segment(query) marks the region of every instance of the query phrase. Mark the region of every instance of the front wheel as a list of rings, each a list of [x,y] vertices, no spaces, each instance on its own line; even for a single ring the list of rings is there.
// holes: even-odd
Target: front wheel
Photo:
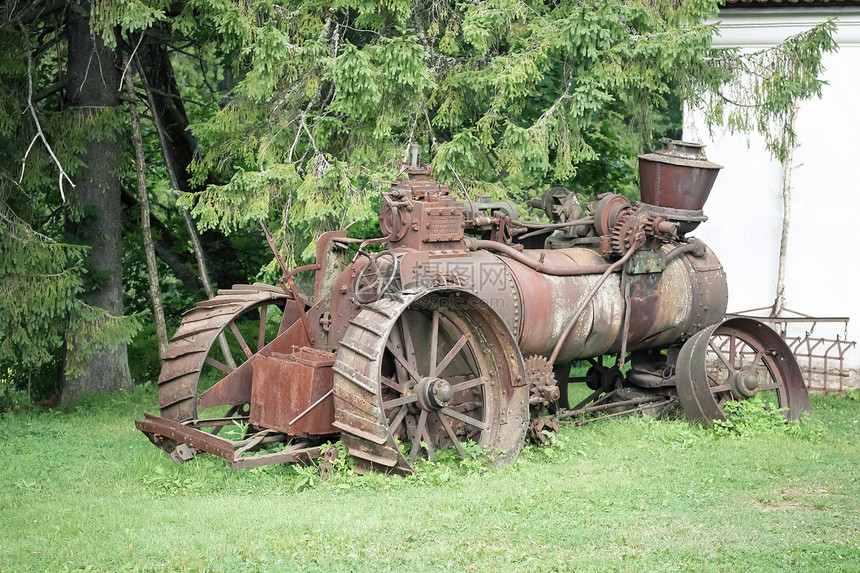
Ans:
[[[749,318],[733,318],[707,328],[691,337],[683,346],[678,357],[676,382],[679,401],[685,414],[690,420],[708,426],[715,420],[725,420],[724,404],[732,400],[743,400],[759,395],[772,407],[782,409],[787,420],[796,420],[811,409],[809,396],[796,360],[789,348],[780,336],[764,323]]]

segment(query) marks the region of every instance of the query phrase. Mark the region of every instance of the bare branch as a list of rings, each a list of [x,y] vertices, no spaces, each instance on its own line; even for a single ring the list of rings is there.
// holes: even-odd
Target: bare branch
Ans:
[[[65,88],[67,84],[67,77],[64,77],[63,79],[33,95],[32,99],[33,103],[37,103],[59,91]]]
[[[125,76],[134,58],[137,51],[141,44],[144,37],[145,30],[141,30],[140,37],[125,66],[122,73],[120,80],[120,84],[117,91],[122,91]],[[133,90],[131,90],[131,97],[133,97]]]
[[[27,25],[40,18],[62,10],[66,7],[66,0],[59,0],[46,4],[41,0],[35,0],[27,6],[20,10],[19,15],[13,19],[12,15],[15,11],[16,6],[15,2],[8,6],[3,6],[8,16],[4,22],[0,23],[0,31],[6,26],[14,23]]]
[[[19,185],[23,181],[23,177],[25,172],[26,161],[33,146],[38,139],[38,133],[33,139],[26,152],[22,160],[22,168],[20,177],[18,183]]]
[[[63,189],[63,184],[64,178],[74,188],[74,183],[64,169],[60,161],[55,154],[43,132],[33,101],[33,76],[32,78],[33,64],[32,51],[29,45],[29,34],[24,24],[19,19],[18,24],[23,33],[26,40],[28,91],[27,107],[31,113],[37,132],[37,136],[42,142],[59,170],[59,189],[63,203],[66,199]],[[24,171],[22,164],[22,180]]]

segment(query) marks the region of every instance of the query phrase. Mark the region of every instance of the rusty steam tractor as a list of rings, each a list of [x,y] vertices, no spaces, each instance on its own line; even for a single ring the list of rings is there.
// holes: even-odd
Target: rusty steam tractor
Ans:
[[[285,271],[279,287],[261,284],[235,286],[187,311],[164,356],[158,390],[161,417],[148,416],[136,426],[179,464],[201,451],[221,456],[237,468],[284,462],[310,463],[325,442],[340,437],[361,471],[409,474],[417,456],[433,459],[438,448],[455,448],[462,456],[471,442],[515,460],[529,433],[539,441],[562,419],[586,415],[606,417],[677,402],[688,419],[706,424],[722,417],[723,403],[765,393],[793,420],[809,409],[809,398],[797,363],[782,339],[766,325],[747,318],[726,318],[727,286],[722,264],[704,243],[687,235],[706,219],[702,210],[720,166],[706,160],[699,145],[665,140],[663,150],[640,157],[641,203],[631,204],[622,194],[606,194],[584,207],[568,189],[555,187],[531,205],[542,209],[551,222],[523,221],[514,203],[483,198],[457,200],[447,186],[434,181],[414,150],[407,177],[386,191],[379,218],[383,239],[350,239],[345,230],[326,233],[318,239],[316,264]],[[314,271],[314,295],[299,293],[294,276]],[[586,384],[591,393],[577,405],[570,402],[568,388],[577,382]],[[591,365],[585,376],[571,378],[571,363],[587,360]],[[224,427],[243,428],[240,439],[227,439]],[[277,441],[282,447],[273,453],[263,448]],[[278,249],[265,231],[279,262]]]

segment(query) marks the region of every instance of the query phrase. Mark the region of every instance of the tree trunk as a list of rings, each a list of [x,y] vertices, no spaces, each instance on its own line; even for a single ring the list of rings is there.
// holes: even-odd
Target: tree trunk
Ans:
[[[138,70],[152,110],[153,124],[157,134],[166,168],[171,186],[177,192],[180,188],[180,182],[177,172],[177,168],[168,149],[167,136],[161,124],[159,115],[155,112],[156,106],[153,93],[149,85],[143,68],[138,63]],[[209,298],[213,298],[215,293],[210,280],[204,252],[193,222],[186,209],[180,209],[193,246],[199,269],[199,277]],[[234,369],[236,365],[229,350],[228,341],[222,332],[218,337],[220,347],[228,367]]]
[[[785,275],[787,259],[787,251],[791,212],[791,178],[794,152],[797,146],[793,146],[789,151],[788,155],[783,163],[783,204],[784,210],[778,262],[778,272],[775,299],[771,312],[771,317],[780,317],[783,311],[785,300]],[[799,108],[795,106],[792,113],[790,128],[794,129]],[[777,331],[783,334],[781,325],[776,323]]]
[[[76,174],[76,199],[84,213],[83,218],[75,227],[79,240],[90,247],[87,263],[94,286],[83,297],[87,302],[116,316],[123,315],[122,292],[121,240],[121,187],[118,175],[121,169],[122,149],[106,133],[92,133],[81,158],[84,165]],[[110,111],[120,105],[119,91],[120,75],[116,51],[107,48],[101,39],[90,32],[90,4],[88,0],[69,3],[67,15],[68,69],[67,105],[72,113],[91,115]],[[85,394],[133,388],[125,343],[93,358],[85,375],[73,379],[64,373],[60,401],[68,403]]]
[[[173,187],[182,192],[199,192],[205,190],[206,185],[217,182],[208,178],[202,185],[192,185],[189,167],[199,150],[197,143],[189,128],[189,121],[172,66],[167,41],[171,34],[169,25],[162,23],[155,26],[151,34],[146,34],[138,51],[138,60],[147,84],[146,88],[154,123],[158,123],[165,165],[173,170]],[[220,230],[210,229],[200,234],[196,232],[189,237],[196,252],[198,248],[194,243],[199,240],[205,243],[207,253],[212,259],[222,261],[221,264],[207,270],[206,278],[218,284],[227,285],[244,282],[247,278],[244,266],[239,263],[241,258],[228,238]]]
[[[155,25],[152,34],[146,34],[138,51],[139,62],[148,85],[147,94],[150,102],[151,112],[161,126],[162,133],[169,145],[164,151],[171,156],[170,162],[176,171],[178,190],[185,191],[192,191],[188,169],[197,150],[196,140],[188,128],[189,122],[175,77],[166,43],[162,38],[169,38],[171,33],[170,25],[162,22]]]
[[[126,83],[132,120],[132,133],[136,162],[139,202],[141,214],[141,233],[143,241],[148,275],[148,283],[156,329],[159,352],[159,357],[163,359],[167,350],[168,338],[159,282],[159,277],[150,226],[150,211],[145,172],[146,168],[146,162],[140,126],[140,120],[130,73],[126,79]]]

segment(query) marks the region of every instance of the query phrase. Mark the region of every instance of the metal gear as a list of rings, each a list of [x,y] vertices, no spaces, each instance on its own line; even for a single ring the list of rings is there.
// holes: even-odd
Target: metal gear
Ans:
[[[533,443],[540,445],[546,445],[549,439],[549,434],[554,435],[558,434],[559,431],[559,427],[556,421],[552,418],[548,416],[542,416],[533,420],[529,427],[529,436]]]
[[[610,232],[610,244],[613,252],[617,254],[622,254],[627,251],[633,243],[636,234],[641,231],[641,225],[638,219],[631,210],[620,215],[615,225]]]
[[[530,403],[534,406],[540,407],[541,409],[550,403],[557,401],[560,397],[560,391],[557,385],[553,369],[545,357],[539,355],[535,355],[526,359],[524,363],[526,378],[529,384],[530,390]]]
[[[676,236],[676,230],[677,226],[670,223],[670,222],[665,216],[657,214],[650,214],[644,223],[643,228],[647,236],[656,236],[671,237]],[[665,227],[669,227],[673,229],[672,231],[667,231]],[[665,226],[663,230],[661,230],[661,226]]]

